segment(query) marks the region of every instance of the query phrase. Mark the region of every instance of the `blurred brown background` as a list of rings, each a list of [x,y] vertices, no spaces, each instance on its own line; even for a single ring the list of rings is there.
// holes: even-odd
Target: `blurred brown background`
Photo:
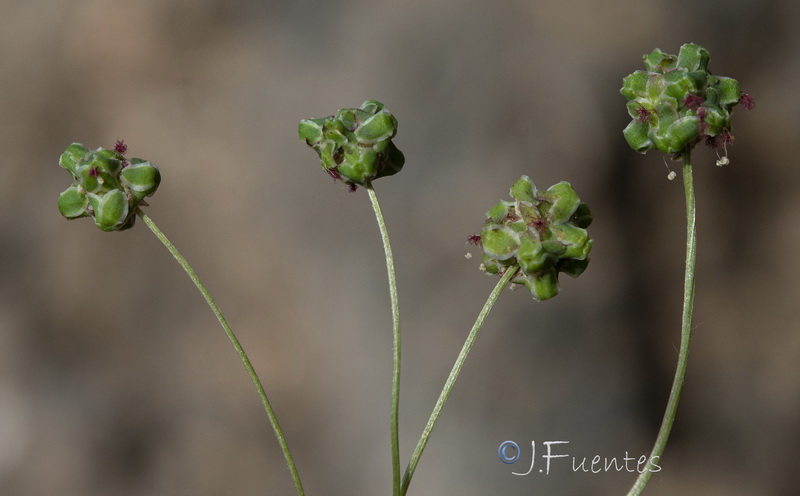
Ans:
[[[0,22],[0,359],[0,495],[290,495],[294,490],[276,441],[247,376],[209,309],[169,254],[140,221],[132,231],[104,234],[87,219],[65,222],[56,209],[56,197],[71,182],[56,160],[71,141],[107,147],[124,137],[131,155],[158,163],[164,180],[147,211],[199,272],[248,350],[276,408],[309,495],[390,494],[389,405],[391,325],[381,242],[365,191],[350,194],[320,171],[315,154],[296,138],[297,120],[330,114],[370,98],[384,101],[400,121],[396,142],[408,159],[402,174],[376,183],[393,240],[403,323],[401,446],[404,467],[461,344],[493,284],[464,253],[466,236],[479,231],[485,211],[524,173],[542,187],[568,179],[594,212],[592,265],[579,280],[565,279],[557,299],[538,304],[522,291],[504,293],[481,334],[418,469],[410,495],[619,495],[627,492],[635,473],[573,473],[569,463],[554,463],[551,473],[526,475],[529,452],[515,466],[499,463],[496,448],[507,439],[526,446],[559,439],[571,442],[562,452],[579,457],[641,455],[652,449],[677,358],[684,249],[684,207],[681,180],[670,182],[660,154],[636,155],[620,134],[628,119],[619,90],[623,76],[642,67],[641,56],[656,47],[672,53],[691,40],[710,49],[712,72],[737,78],[758,103],[755,112],[736,110],[731,165],[717,169],[710,149],[695,153],[699,222],[699,258],[694,339],[683,400],[670,444],[647,494],[786,495],[800,487],[795,455],[800,445],[800,281],[794,257],[800,247],[797,151],[800,3],[786,1],[408,1],[4,0]]]

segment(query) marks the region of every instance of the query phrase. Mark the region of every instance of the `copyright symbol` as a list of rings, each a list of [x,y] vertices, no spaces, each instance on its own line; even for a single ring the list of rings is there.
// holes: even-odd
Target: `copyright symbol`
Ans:
[[[498,449],[498,457],[503,463],[508,464],[513,464],[519,459],[520,455],[520,449],[517,443],[509,440],[501,443]]]

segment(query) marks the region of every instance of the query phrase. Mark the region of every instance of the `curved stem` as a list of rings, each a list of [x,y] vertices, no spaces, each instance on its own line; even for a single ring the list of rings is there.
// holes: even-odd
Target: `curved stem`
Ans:
[[[481,328],[490,312],[503,290],[517,272],[518,266],[514,265],[508,268],[489,296],[477,318],[459,354],[442,390],[427,424],[407,466],[402,483],[401,495],[405,495],[422,453],[439,418],[442,410],[451,393],[459,374]]]
[[[393,360],[391,414],[390,422],[393,482],[393,496],[399,496],[400,492],[399,426],[400,361],[401,357],[400,320],[398,304],[397,288],[393,257],[385,222],[376,194],[371,184],[366,187],[378,223],[384,248],[388,278],[393,326]]]
[[[694,286],[696,259],[696,223],[695,200],[690,155],[688,151],[683,156],[683,175],[686,199],[687,235],[681,341],[676,371],[668,402],[659,432],[650,457],[647,469],[641,473],[628,493],[628,496],[637,496],[641,494],[648,482],[652,474],[652,470],[660,470],[657,464],[665,448],[674,422],[685,375],[691,338],[691,329],[694,295]]]
[[[220,323],[234,348],[239,356],[255,387],[267,414],[282,451],[295,485],[298,496],[304,496],[302,484],[289,448],[274,412],[259,378],[248,357],[219,308],[192,268],[185,259],[168,239],[157,227],[151,219],[138,208],[136,213],[169,251],[178,262],[203,296]]]

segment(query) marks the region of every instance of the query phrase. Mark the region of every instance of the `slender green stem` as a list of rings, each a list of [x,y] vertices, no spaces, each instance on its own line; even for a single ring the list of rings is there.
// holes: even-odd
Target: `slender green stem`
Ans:
[[[393,496],[400,496],[400,466],[399,443],[399,410],[400,376],[401,342],[397,288],[393,257],[385,222],[376,194],[371,184],[366,187],[378,223],[384,248],[388,278],[393,326],[393,362],[391,404],[391,417],[390,421],[393,482]]]
[[[519,266],[515,265],[508,268],[489,296],[478,316],[458,356],[435,405],[428,422],[412,455],[403,477],[401,495],[404,496],[408,490],[409,485],[423,451],[449,397],[460,372],[477,336],[487,317],[503,290],[517,272]]]
[[[695,200],[690,153],[683,154],[683,173],[686,201],[687,229],[687,238],[682,321],[681,342],[675,376],[660,429],[650,457],[650,464],[657,464],[665,448],[674,422],[685,375],[691,338],[691,329],[694,295],[694,285],[696,261],[696,223]],[[628,496],[637,496],[641,494],[652,475],[649,464],[648,469],[641,473],[628,493]]]
[[[296,488],[298,496],[304,496],[302,484],[289,448],[266,393],[256,372],[243,348],[215,302],[194,271],[185,259],[168,239],[157,227],[151,219],[139,209],[136,209],[137,214],[169,251],[183,268],[205,299],[220,323],[247,371],[257,391],[281,448]]]

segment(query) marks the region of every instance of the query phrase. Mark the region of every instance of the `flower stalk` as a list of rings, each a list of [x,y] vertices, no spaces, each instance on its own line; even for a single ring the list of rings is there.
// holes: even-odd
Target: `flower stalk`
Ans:
[[[655,442],[649,458],[649,464],[656,464],[662,455],[670,435],[675,419],[686,372],[691,339],[691,329],[694,304],[695,274],[697,249],[696,214],[692,167],[689,152],[683,156],[683,177],[686,201],[687,232],[683,303],[681,331],[681,341],[675,375],[662,422]],[[654,467],[650,466],[639,475],[627,496],[639,496],[651,478]]]
[[[304,496],[302,484],[289,448],[264,388],[246,353],[218,306],[187,261],[155,224],[139,207],[148,205],[143,199],[154,194],[158,188],[161,178],[158,168],[149,162],[138,158],[127,159],[124,155],[128,149],[123,141],[118,141],[112,150],[101,148],[92,151],[78,143],[71,144],[60,157],[59,165],[67,170],[73,178],[73,184],[59,196],[58,207],[61,214],[68,219],[90,217],[101,230],[109,232],[126,230],[133,227],[137,215],[142,220],[173,256],[195,285],[213,312],[241,360],[258,394],[285,458],[298,495]]]
[[[222,327],[245,368],[258,394],[283,454],[296,489],[298,496],[304,496],[304,490],[293,458],[283,432],[260,379],[241,344],[216,303],[195,272],[187,261],[151,219],[138,208],[136,213],[173,256],[186,273],[206,301]]]
[[[393,494],[396,496],[400,495],[400,483],[399,426],[399,405],[401,366],[401,340],[399,307],[393,255],[385,222],[376,194],[372,185],[368,184],[366,188],[372,205],[379,228],[384,248],[391,304],[393,345],[392,358],[393,365],[392,374],[391,399],[390,430],[392,461]]]
[[[486,301],[466,339],[443,388],[420,438],[411,457],[403,478],[401,492],[402,496],[406,495],[411,481],[422,454],[439,419],[442,411],[454,387],[456,381],[482,327],[491,310],[502,292],[517,274],[519,269],[518,265],[507,268]]]
[[[689,43],[682,46],[678,55],[667,54],[658,49],[643,56],[645,70],[638,70],[624,78],[620,92],[627,100],[627,111],[633,119],[622,133],[633,150],[642,153],[656,149],[683,162],[683,178],[686,202],[687,234],[680,349],[674,379],[661,425],[649,459],[652,466],[662,457],[674,423],[687,367],[691,337],[696,261],[696,212],[691,157],[691,151],[700,142],[715,148],[722,147],[726,154],[715,162],[719,166],[730,164],[726,146],[735,142],[731,130],[731,116],[737,104],[750,111],[756,103],[749,94],[741,92],[738,81],[732,78],[712,75],[707,68],[710,56],[706,49],[694,43]],[[653,467],[649,467],[639,475],[627,496],[637,496],[642,493],[652,475]]]

